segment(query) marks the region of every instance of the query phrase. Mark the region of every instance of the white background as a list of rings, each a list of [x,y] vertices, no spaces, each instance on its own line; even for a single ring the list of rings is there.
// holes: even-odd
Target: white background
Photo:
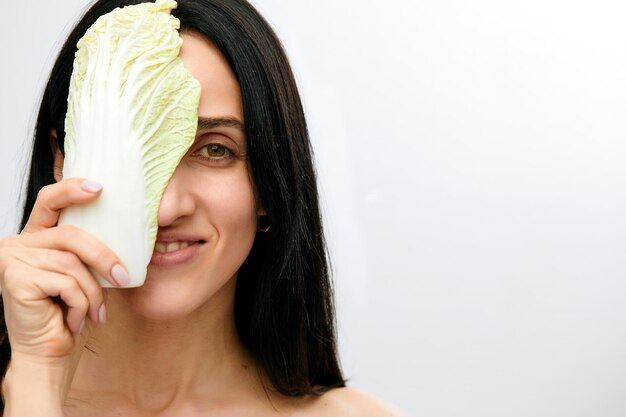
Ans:
[[[351,384],[395,403],[414,416],[513,417],[626,416],[626,118],[626,5],[621,1],[493,0],[385,1],[331,0],[306,1],[254,0],[277,31],[289,53],[303,95],[316,155],[337,288],[342,361]],[[17,191],[23,179],[25,149],[35,107],[56,49],[85,4],[82,0],[4,2],[0,44],[0,125],[3,129],[0,156],[0,231],[3,236],[15,231]]]

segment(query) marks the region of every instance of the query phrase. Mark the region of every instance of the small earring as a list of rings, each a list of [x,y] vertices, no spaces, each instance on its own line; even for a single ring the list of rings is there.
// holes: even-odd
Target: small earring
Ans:
[[[268,216],[264,215],[259,217],[259,224],[257,228],[260,232],[265,233],[269,231],[271,227],[271,225],[269,225]],[[263,225],[260,224],[264,223],[263,224]]]

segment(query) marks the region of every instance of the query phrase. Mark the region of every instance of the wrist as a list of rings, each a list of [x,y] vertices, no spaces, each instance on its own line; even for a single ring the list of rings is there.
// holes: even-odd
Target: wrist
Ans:
[[[12,357],[1,386],[5,407],[5,416],[10,417],[15,416],[32,417],[39,416],[62,417],[63,405],[65,401],[67,374],[67,368],[64,364],[31,359]]]

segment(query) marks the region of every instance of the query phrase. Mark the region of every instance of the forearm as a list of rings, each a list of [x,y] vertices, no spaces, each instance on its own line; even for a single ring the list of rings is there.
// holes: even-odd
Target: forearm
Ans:
[[[66,393],[67,367],[54,365],[12,360],[2,383],[2,391],[5,407],[3,417],[64,417],[63,408]]]

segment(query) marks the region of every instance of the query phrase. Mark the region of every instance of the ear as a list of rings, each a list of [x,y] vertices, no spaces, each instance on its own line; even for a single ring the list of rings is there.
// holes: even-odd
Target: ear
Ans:
[[[254,191],[255,202],[256,212],[257,216],[265,216],[267,215],[267,211],[266,211],[260,198],[258,192],[258,190],[254,186],[253,193]],[[250,179],[252,181],[253,185],[254,183],[251,176]]]
[[[57,182],[61,181],[63,177],[62,173],[63,167],[64,157],[60,150],[59,145],[58,147],[57,132],[55,128],[51,128],[49,133],[50,143],[53,155],[53,173],[54,177]]]
[[[256,215],[260,217],[263,216],[267,216],[267,212],[263,206],[263,204],[257,193],[255,191],[256,199]]]

